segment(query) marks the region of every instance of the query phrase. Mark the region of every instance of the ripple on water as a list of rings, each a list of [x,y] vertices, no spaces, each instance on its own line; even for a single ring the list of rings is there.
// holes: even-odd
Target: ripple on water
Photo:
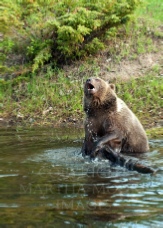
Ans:
[[[150,140],[151,152],[144,155],[142,158],[160,169],[155,176],[141,174],[127,170],[122,167],[112,165],[107,161],[100,161],[90,162],[90,160],[79,155],[80,149],[79,142],[73,143],[57,143],[53,143],[53,134],[50,135],[50,141],[47,130],[46,134],[39,132],[38,136],[34,131],[29,135],[18,132],[18,136],[15,136],[15,130],[10,136],[10,140],[6,139],[6,143],[0,142],[1,150],[3,145],[3,152],[0,151],[0,163],[1,171],[0,176],[1,180],[0,185],[1,200],[0,207],[3,214],[0,219],[7,228],[8,221],[13,224],[18,224],[18,227],[31,226],[38,226],[38,220],[40,226],[44,227],[50,225],[55,226],[57,221],[58,227],[70,226],[75,227],[86,227],[90,225],[93,227],[132,227],[136,228],[157,227],[163,227],[162,221],[163,201],[163,177],[162,173],[163,169],[163,162],[162,158],[163,148],[163,140]],[[30,219],[31,223],[27,223]],[[7,137],[7,132],[4,136]],[[5,138],[0,136],[4,140]]]

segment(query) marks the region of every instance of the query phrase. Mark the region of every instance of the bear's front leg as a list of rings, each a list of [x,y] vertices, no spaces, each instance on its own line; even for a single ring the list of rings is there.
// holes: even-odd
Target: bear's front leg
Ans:
[[[101,149],[112,140],[117,139],[117,135],[113,132],[113,133],[108,134],[102,137],[95,143],[93,144],[95,144],[93,149],[91,153],[91,158],[95,158]]]

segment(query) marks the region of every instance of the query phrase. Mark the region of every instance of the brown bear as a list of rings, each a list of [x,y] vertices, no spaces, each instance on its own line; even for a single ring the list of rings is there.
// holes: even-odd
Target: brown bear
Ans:
[[[82,148],[82,155],[90,155],[94,158],[100,150],[106,145],[111,151],[117,152],[134,153],[132,152],[138,153],[147,152],[149,149],[148,140],[145,131],[143,127],[138,119],[125,103],[119,98],[117,96],[115,92],[115,86],[112,84],[110,84],[99,78],[91,78],[86,81],[84,88],[84,110],[86,114],[85,125],[85,139]]]

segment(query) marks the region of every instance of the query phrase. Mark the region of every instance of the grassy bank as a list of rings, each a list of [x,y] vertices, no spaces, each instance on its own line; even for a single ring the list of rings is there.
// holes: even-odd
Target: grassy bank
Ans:
[[[124,100],[140,119],[147,128],[152,127],[161,121],[162,115],[163,99],[163,81],[161,60],[150,66],[150,69],[143,68],[143,77],[139,77],[139,72],[136,72],[137,75],[133,75],[133,71],[130,72],[131,78],[126,81],[115,72],[115,77],[110,77],[111,74],[114,74],[114,68],[123,61],[133,61],[138,59],[140,55],[151,53],[160,53],[160,46],[163,35],[161,24],[163,21],[162,15],[163,5],[161,0],[150,0],[136,11],[135,16],[137,19],[133,20],[128,24],[119,29],[119,33],[105,41],[105,50],[70,65],[65,65],[62,69],[47,64],[40,72],[34,73],[29,72],[26,66],[17,70],[7,77],[11,80],[0,80],[0,117],[1,121],[5,121],[10,124],[43,125],[74,124],[82,123],[84,115],[82,108],[83,84],[86,78],[99,76],[107,79],[116,84],[118,96]],[[101,66],[99,61],[106,62],[105,69]],[[106,75],[103,75],[104,71]]]
[[[51,71],[46,74],[46,79],[42,74],[35,76],[28,81],[24,80],[16,85],[8,84],[4,90],[1,90],[1,98],[3,98],[3,103],[1,103],[1,108],[2,110],[1,117],[9,119],[12,122],[40,125],[55,125],[58,123],[77,123],[82,122],[83,116],[82,104],[83,90],[83,81],[90,76],[90,74],[77,78],[74,79],[73,75],[66,76],[65,73],[59,70],[59,74]],[[156,69],[153,72],[143,77],[134,78],[126,82],[121,79],[116,80],[117,93],[119,97],[121,97],[141,120],[143,124],[149,127],[153,127],[162,117],[163,97],[163,77],[158,75]],[[96,65],[94,72],[91,71],[91,76],[98,76],[98,69]],[[82,74],[82,68],[78,75]],[[111,81],[115,83],[115,80]]]

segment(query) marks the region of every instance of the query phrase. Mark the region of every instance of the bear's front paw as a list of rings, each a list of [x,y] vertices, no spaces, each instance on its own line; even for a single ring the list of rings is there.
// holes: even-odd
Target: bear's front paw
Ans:
[[[100,149],[101,149],[100,146],[98,146],[93,150],[92,151],[90,157],[91,159],[95,159],[98,154]]]

